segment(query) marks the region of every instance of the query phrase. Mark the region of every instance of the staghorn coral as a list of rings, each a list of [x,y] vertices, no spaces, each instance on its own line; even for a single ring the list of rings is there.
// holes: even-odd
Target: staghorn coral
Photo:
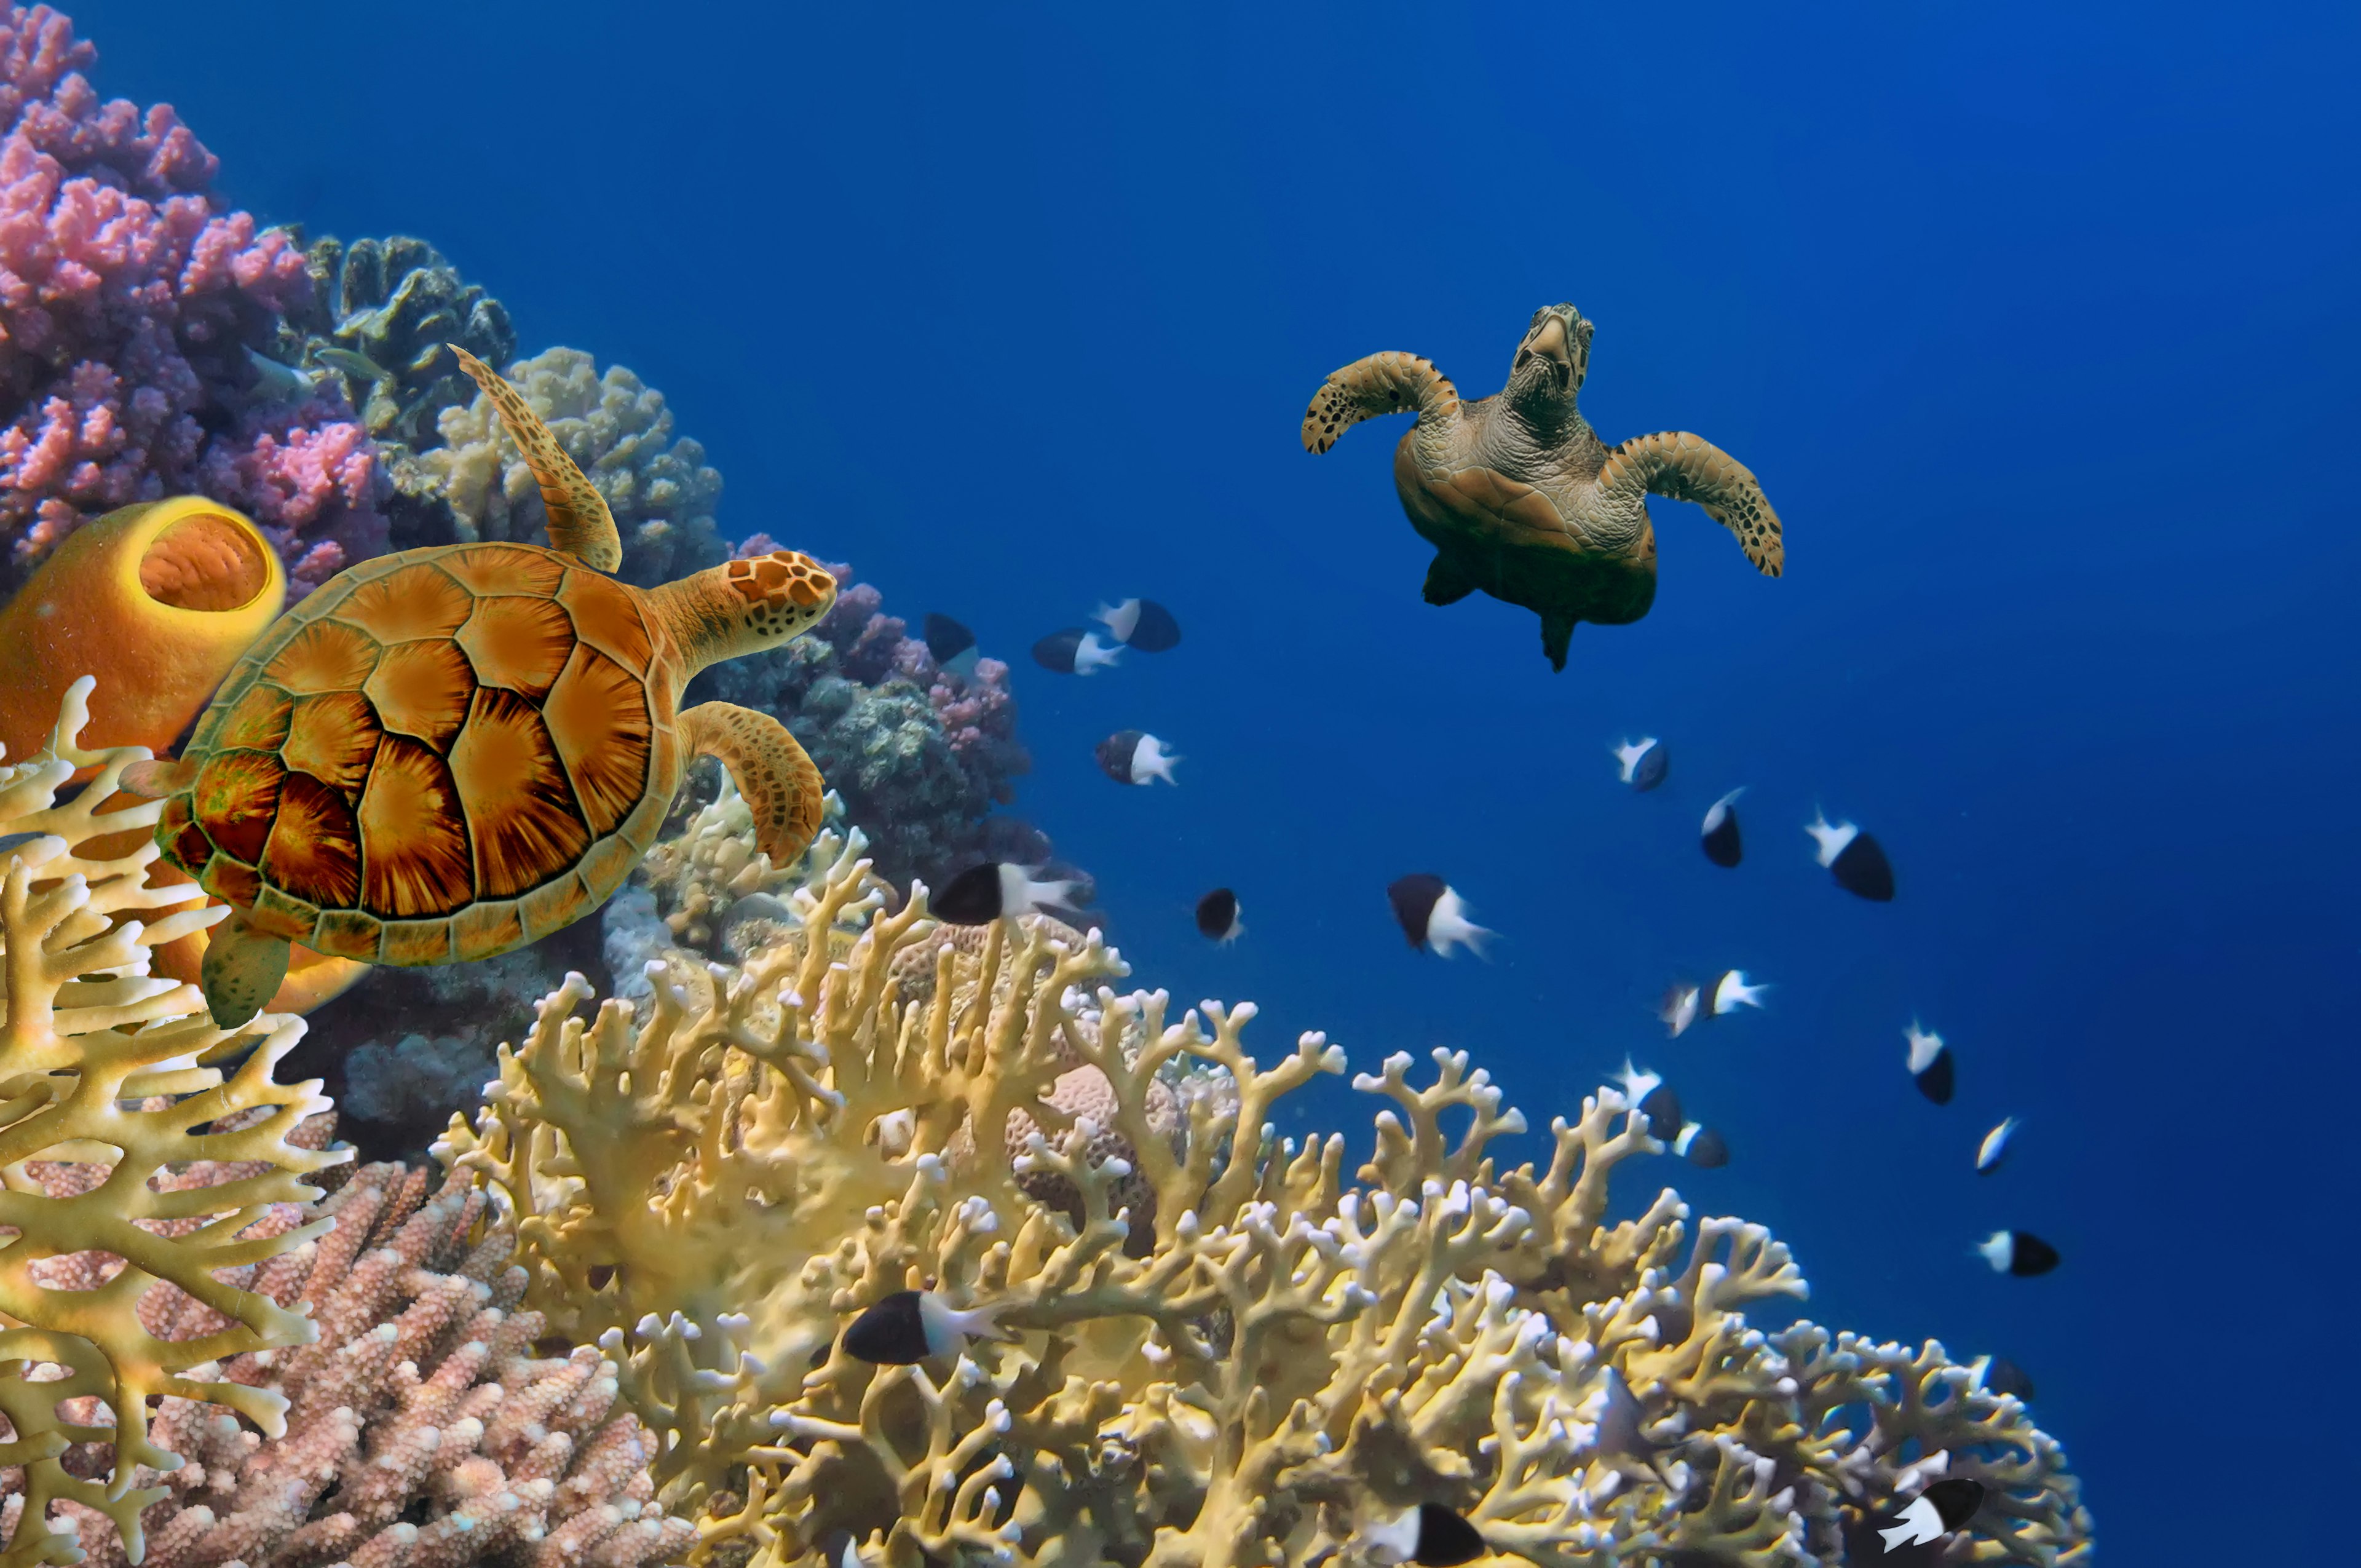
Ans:
[[[236,1032],[214,1028],[194,987],[148,975],[150,948],[214,924],[219,907],[143,916],[183,901],[184,890],[147,885],[159,801],[101,813],[141,747],[89,751],[79,746],[92,681],[70,686],[46,751],[0,769],[0,836],[39,835],[0,855],[0,983],[6,1008],[0,1036],[0,1465],[8,1499],[0,1563],[69,1563],[77,1555],[71,1522],[50,1510],[67,1502],[104,1514],[137,1550],[140,1512],[158,1494],[135,1483],[138,1469],[170,1470],[178,1461],[148,1431],[150,1400],[176,1398],[224,1404],[272,1434],[280,1430],[283,1398],[222,1380],[210,1365],[231,1354],[311,1342],[314,1326],[301,1313],[243,1288],[245,1270],[305,1243],[319,1226],[293,1224],[285,1207],[320,1195],[299,1179],[348,1158],[297,1141],[298,1124],[324,1106],[316,1081],[282,1086],[270,1074],[304,1030],[301,1019],[266,1014]],[[185,1337],[149,1321],[148,1296],[161,1285],[176,1287],[214,1315]],[[63,1459],[75,1444],[99,1444],[71,1470]],[[66,800],[58,794],[81,769],[93,776]]]
[[[305,301],[311,285],[302,255],[280,231],[259,232],[249,214],[217,210],[210,190],[218,162],[164,104],[142,113],[125,100],[103,104],[82,72],[97,56],[65,16],[47,6],[11,8],[0,20],[0,536],[10,547],[0,587],[11,586],[58,542],[95,514],[195,488],[252,514],[287,561],[297,595],[386,544],[376,452],[340,400],[319,397],[252,352],[275,341],[282,313]]]
[[[1939,1472],[1977,1476],[1995,1490],[1952,1561],[2087,1563],[2090,1525],[2058,1444],[1932,1343],[1915,1352],[1797,1323],[1771,1334],[1747,1322],[1750,1306],[1806,1294],[1788,1251],[1758,1225],[1692,1214],[1669,1189],[1631,1220],[1609,1219],[1609,1175],[1662,1147],[1620,1093],[1604,1088],[1551,1128],[1547,1165],[1499,1166],[1490,1146],[1526,1124],[1464,1054],[1440,1052],[1426,1081],[1399,1055],[1355,1086],[1384,1099],[1370,1157],[1349,1178],[1344,1136],[1280,1142],[1268,1121],[1276,1100],[1345,1062],[1317,1034],[1267,1065],[1242,1043],[1254,1008],[1207,1003],[1172,1022],[1162,992],[1115,992],[1127,966],[1098,938],[994,924],[977,950],[937,943],[931,991],[906,988],[904,955],[929,935],[922,891],[895,911],[849,835],[787,899],[800,923],[737,967],[659,959],[644,1007],[609,1000],[585,1020],[579,975],[554,992],[473,1124],[456,1117],[437,1154],[485,1179],[517,1227],[530,1303],[569,1338],[598,1337],[636,1413],[661,1435],[660,1497],[698,1518],[705,1561],[787,1563],[844,1528],[880,1563],[1144,1563],[1161,1568],[1304,1563],[1351,1545],[1363,1509],[1433,1499],[1461,1508],[1497,1550],[1553,1568],[1620,1563],[1836,1564],[1872,1511]],[[961,1304],[990,1300],[1020,1340],[915,1366],[876,1367],[849,1358],[838,1338],[848,1317],[895,1289],[924,1286]],[[1226,1093],[1185,1096],[1186,1132],[1169,1137],[1154,1089],[1180,1062],[1226,1080]],[[1088,1115],[1057,1087],[1077,1059],[1100,1074]],[[1027,1196],[1038,1177],[1066,1183],[1078,1215]],[[1030,1136],[974,1136],[1024,1116]]]
[[[621,366],[610,366],[601,377],[588,354],[561,346],[508,366],[505,372],[605,498],[622,539],[624,557],[618,576],[649,587],[728,559],[730,552],[714,530],[713,510],[721,488],[721,476],[706,463],[704,448],[691,438],[673,439],[674,418],[663,397]],[[444,410],[437,424],[443,444],[423,454],[418,462],[436,485],[454,519],[457,542],[505,539],[545,543],[546,514],[536,482],[486,398],[479,395],[465,406]]]
[[[288,1568],[338,1560],[359,1568],[424,1568],[464,1563],[517,1564],[517,1568],[632,1568],[675,1560],[696,1532],[653,1503],[649,1435],[629,1413],[616,1409],[613,1368],[594,1349],[541,1355],[542,1316],[515,1310],[525,1278],[509,1261],[514,1235],[484,1221],[483,1195],[456,1182],[429,1196],[425,1172],[376,1164],[306,1212],[320,1238],[261,1266],[252,1288],[283,1306],[310,1299],[321,1336],[303,1349],[243,1354],[221,1369],[228,1381],[269,1390],[287,1400],[284,1435],[265,1439],[193,1400],[166,1398],[150,1432],[189,1461],[176,1470],[137,1477],[159,1495],[145,1510],[148,1568]],[[85,1518],[86,1568],[126,1568],[132,1558],[109,1522]]]

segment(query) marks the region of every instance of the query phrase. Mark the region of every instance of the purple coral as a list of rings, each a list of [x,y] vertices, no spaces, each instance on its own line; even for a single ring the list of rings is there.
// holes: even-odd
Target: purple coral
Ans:
[[[102,102],[80,71],[97,58],[64,15],[44,5],[10,9],[0,28],[0,535],[11,547],[0,581],[19,576],[82,521],[125,504],[196,489],[257,512],[295,569],[299,594],[349,560],[383,549],[384,524],[376,509],[383,486],[374,448],[340,402],[276,395],[264,386],[247,348],[269,343],[286,310],[302,304],[312,286],[302,253],[282,232],[258,233],[250,214],[216,211],[209,185],[219,165],[168,106]]]

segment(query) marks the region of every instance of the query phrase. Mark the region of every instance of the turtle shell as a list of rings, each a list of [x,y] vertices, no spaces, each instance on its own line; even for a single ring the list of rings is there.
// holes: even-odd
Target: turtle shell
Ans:
[[[168,801],[157,834],[167,858],[266,930],[329,954],[394,965],[438,964],[489,957],[535,940],[591,911],[619,886],[653,841],[684,766],[671,707],[678,688],[678,660],[633,589],[537,545],[482,543],[419,549],[367,563],[335,578],[284,617],[233,669],[182,754],[198,767],[192,784]]]
[[[1477,465],[1438,476],[1422,471],[1408,434],[1396,448],[1395,474],[1398,494],[1414,529],[1451,560],[1468,583],[1498,598],[1549,616],[1559,613],[1605,625],[1639,620],[1652,605],[1656,582],[1656,551],[1653,529],[1644,522],[1628,543],[1603,549],[1567,522],[1555,502],[1543,489]]]

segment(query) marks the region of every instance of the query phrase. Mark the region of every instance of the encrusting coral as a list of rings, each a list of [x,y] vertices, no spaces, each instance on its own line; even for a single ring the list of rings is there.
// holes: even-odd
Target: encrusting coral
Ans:
[[[842,1528],[873,1563],[1122,1563],[1168,1568],[1308,1563],[1355,1544],[1367,1509],[1435,1500],[1463,1511],[1494,1550],[1543,1564],[1836,1564],[1872,1514],[1940,1474],[1978,1477],[1992,1490],[1946,1561],[2087,1563],[2090,1525],[2058,1444],[1932,1343],[1915,1352],[1799,1323],[1768,1333],[1747,1323],[1750,1303],[1806,1294],[1787,1250],[1756,1224],[1692,1214],[1668,1189],[1632,1219],[1609,1222],[1609,1173],[1662,1147],[1620,1094],[1604,1088],[1551,1130],[1548,1165],[1501,1168],[1488,1149],[1526,1124],[1464,1055],[1438,1051],[1431,1080],[1397,1056],[1355,1085],[1385,1099],[1372,1156],[1348,1179],[1345,1138],[1277,1139],[1273,1102],[1345,1059],[1317,1034],[1268,1065],[1242,1044],[1254,1008],[1207,1003],[1172,1022],[1162,992],[1116,992],[1128,968],[1099,938],[999,922],[968,946],[935,943],[931,988],[917,995],[902,957],[933,930],[923,887],[892,912],[853,833],[828,838],[796,887],[771,893],[795,917],[739,966],[658,959],[644,1005],[610,999],[586,1020],[579,975],[551,995],[473,1123],[455,1117],[438,1155],[485,1179],[517,1231],[527,1302],[569,1340],[595,1339],[618,1364],[622,1397],[658,1436],[660,1497],[699,1521],[698,1562],[789,1563]],[[895,1290],[992,1306],[1016,1339],[908,1366],[870,1366],[844,1351],[842,1325]],[[1225,1081],[1225,1093],[1180,1096],[1185,1128],[1155,1091],[1180,1064]],[[1058,1087],[1078,1060],[1096,1072],[1088,1114]],[[1072,1194],[1071,1216],[1025,1190],[1049,1177]]]
[[[485,1222],[483,1194],[457,1182],[429,1195],[425,1171],[374,1164],[303,1215],[334,1227],[261,1267],[250,1288],[285,1306],[308,1299],[320,1338],[299,1350],[253,1352],[227,1362],[223,1376],[286,1397],[285,1435],[267,1440],[202,1403],[164,1399],[150,1433],[186,1459],[178,1470],[137,1478],[163,1494],[146,1509],[146,1568],[291,1568],[338,1561],[360,1568],[453,1568],[463,1563],[514,1563],[520,1568],[631,1568],[678,1560],[697,1532],[653,1503],[650,1434],[617,1405],[614,1369],[594,1348],[541,1354],[542,1316],[516,1309],[525,1278],[509,1261],[514,1235]],[[132,1560],[110,1525],[93,1518],[81,1534],[88,1568],[127,1568]]]
[[[281,1431],[283,1397],[222,1379],[214,1364],[237,1354],[310,1343],[314,1325],[300,1312],[245,1288],[239,1272],[302,1245],[322,1227],[287,1223],[286,1206],[320,1196],[301,1179],[350,1157],[298,1142],[299,1124],[325,1106],[315,1082],[276,1084],[271,1069],[303,1033],[301,1020],[267,1014],[237,1031],[214,1028],[194,987],[148,974],[150,947],[205,927],[226,914],[218,907],[142,916],[185,901],[185,890],[148,885],[157,802],[102,813],[126,766],[149,755],[144,747],[81,748],[92,681],[70,686],[46,750],[0,769],[0,1476],[8,1501],[0,1565],[75,1561],[74,1524],[50,1511],[60,1501],[102,1513],[137,1553],[140,1512],[159,1495],[134,1483],[138,1469],[170,1470],[178,1461],[149,1431],[150,1402],[179,1397],[227,1406],[269,1434]],[[151,1290],[175,1286],[214,1316],[187,1336],[161,1334],[145,1311]],[[95,1461],[67,1467],[69,1449],[96,1443]],[[81,770],[95,772],[63,801],[59,794]]]

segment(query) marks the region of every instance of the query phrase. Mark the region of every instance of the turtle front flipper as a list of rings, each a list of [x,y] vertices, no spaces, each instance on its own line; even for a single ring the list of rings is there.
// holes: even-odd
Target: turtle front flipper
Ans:
[[[291,951],[286,938],[258,932],[249,924],[245,910],[234,908],[229,919],[214,929],[202,965],[201,984],[213,1022],[219,1028],[235,1029],[255,1017],[276,995],[287,973]]]
[[[1327,453],[1345,431],[1363,420],[1396,412],[1415,411],[1426,424],[1456,421],[1461,405],[1456,389],[1427,358],[1403,352],[1390,351],[1367,356],[1331,374],[1312,400],[1300,431],[1303,447],[1315,455]]]
[[[1688,433],[1670,432],[1634,437],[1612,450],[1596,482],[1601,496],[1622,494],[1636,500],[1643,491],[1697,503],[1737,537],[1749,560],[1763,575],[1776,577],[1784,570],[1782,524],[1751,470],[1711,443]]]
[[[777,869],[786,867],[802,855],[817,836],[822,817],[824,785],[818,770],[785,727],[769,714],[722,702],[708,702],[683,712],[679,719],[681,738],[688,752],[713,755],[728,768],[752,813],[757,846]]]
[[[492,367],[456,344],[449,345],[463,367],[489,397],[534,477],[546,507],[548,532],[552,547],[599,570],[612,572],[620,566],[622,556],[619,533],[606,501],[520,393]]]

